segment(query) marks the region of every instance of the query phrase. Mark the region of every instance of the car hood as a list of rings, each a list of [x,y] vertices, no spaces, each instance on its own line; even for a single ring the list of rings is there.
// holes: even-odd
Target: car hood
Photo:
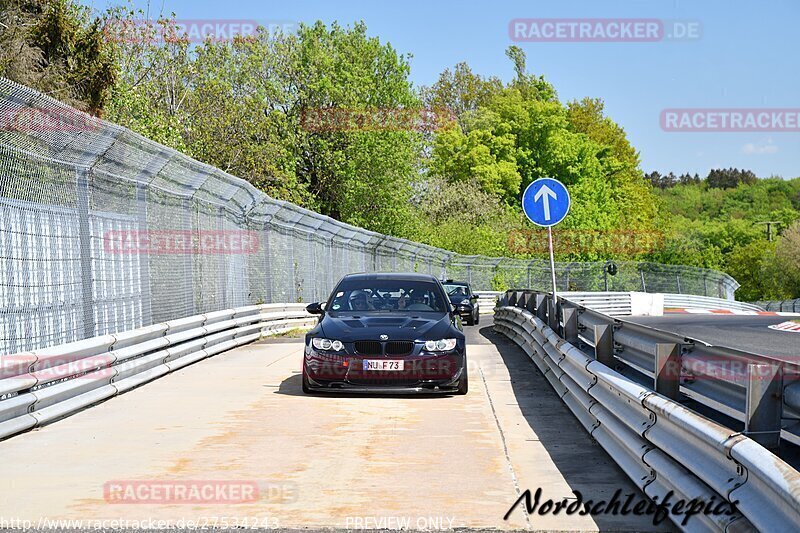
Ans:
[[[427,340],[452,337],[459,332],[453,328],[449,314],[443,313],[411,313],[341,314],[327,313],[320,324],[321,333],[326,337],[341,340],[345,342],[357,340],[379,340],[381,335],[388,335],[389,340]]]

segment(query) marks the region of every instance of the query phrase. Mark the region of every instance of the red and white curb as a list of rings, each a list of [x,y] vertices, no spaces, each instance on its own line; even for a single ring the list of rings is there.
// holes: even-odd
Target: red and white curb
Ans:
[[[732,310],[724,309],[712,309],[690,308],[672,308],[670,309],[665,309],[664,313],[704,314],[717,315],[731,315],[754,316],[786,316],[793,317],[800,316],[796,313],[785,312],[763,311]]]
[[[792,332],[796,332],[800,333],[800,323],[788,321],[779,324],[767,326],[771,329],[775,330]]]

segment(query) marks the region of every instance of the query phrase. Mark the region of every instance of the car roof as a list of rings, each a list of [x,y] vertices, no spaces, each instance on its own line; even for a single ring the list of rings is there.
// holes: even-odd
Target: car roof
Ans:
[[[437,281],[437,278],[429,274],[419,273],[402,273],[381,272],[377,273],[356,273],[345,275],[342,280],[396,280],[421,281]]]

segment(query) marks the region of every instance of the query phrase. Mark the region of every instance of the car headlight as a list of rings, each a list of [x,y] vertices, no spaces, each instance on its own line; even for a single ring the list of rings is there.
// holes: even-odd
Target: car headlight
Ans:
[[[456,339],[442,339],[438,340],[429,340],[425,342],[424,346],[425,350],[430,351],[448,351],[453,350],[456,346]]]
[[[464,306],[470,306],[471,304],[470,300],[466,299],[468,300],[464,300],[460,302],[459,301],[459,305]]]
[[[338,340],[333,340],[322,338],[312,338],[312,345],[315,349],[319,349],[329,351],[341,351],[344,347],[342,342]]]

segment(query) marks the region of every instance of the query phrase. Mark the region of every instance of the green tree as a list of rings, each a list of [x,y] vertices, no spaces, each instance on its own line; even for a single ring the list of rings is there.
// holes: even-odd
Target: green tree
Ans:
[[[750,301],[768,299],[780,299],[792,296],[786,292],[784,284],[781,280],[780,270],[775,259],[776,246],[774,242],[753,241],[751,243],[736,247],[727,257],[726,271],[742,284],[736,293],[737,300]]]
[[[781,280],[784,288],[783,297],[794,298],[800,298],[800,221],[792,224],[782,235],[776,245],[775,277]]]
[[[114,55],[114,42],[108,39],[104,31],[103,20],[99,17],[92,17],[90,9],[72,0],[0,0],[0,75],[36,89],[78,108],[99,115],[108,102],[117,74],[117,66]]]

